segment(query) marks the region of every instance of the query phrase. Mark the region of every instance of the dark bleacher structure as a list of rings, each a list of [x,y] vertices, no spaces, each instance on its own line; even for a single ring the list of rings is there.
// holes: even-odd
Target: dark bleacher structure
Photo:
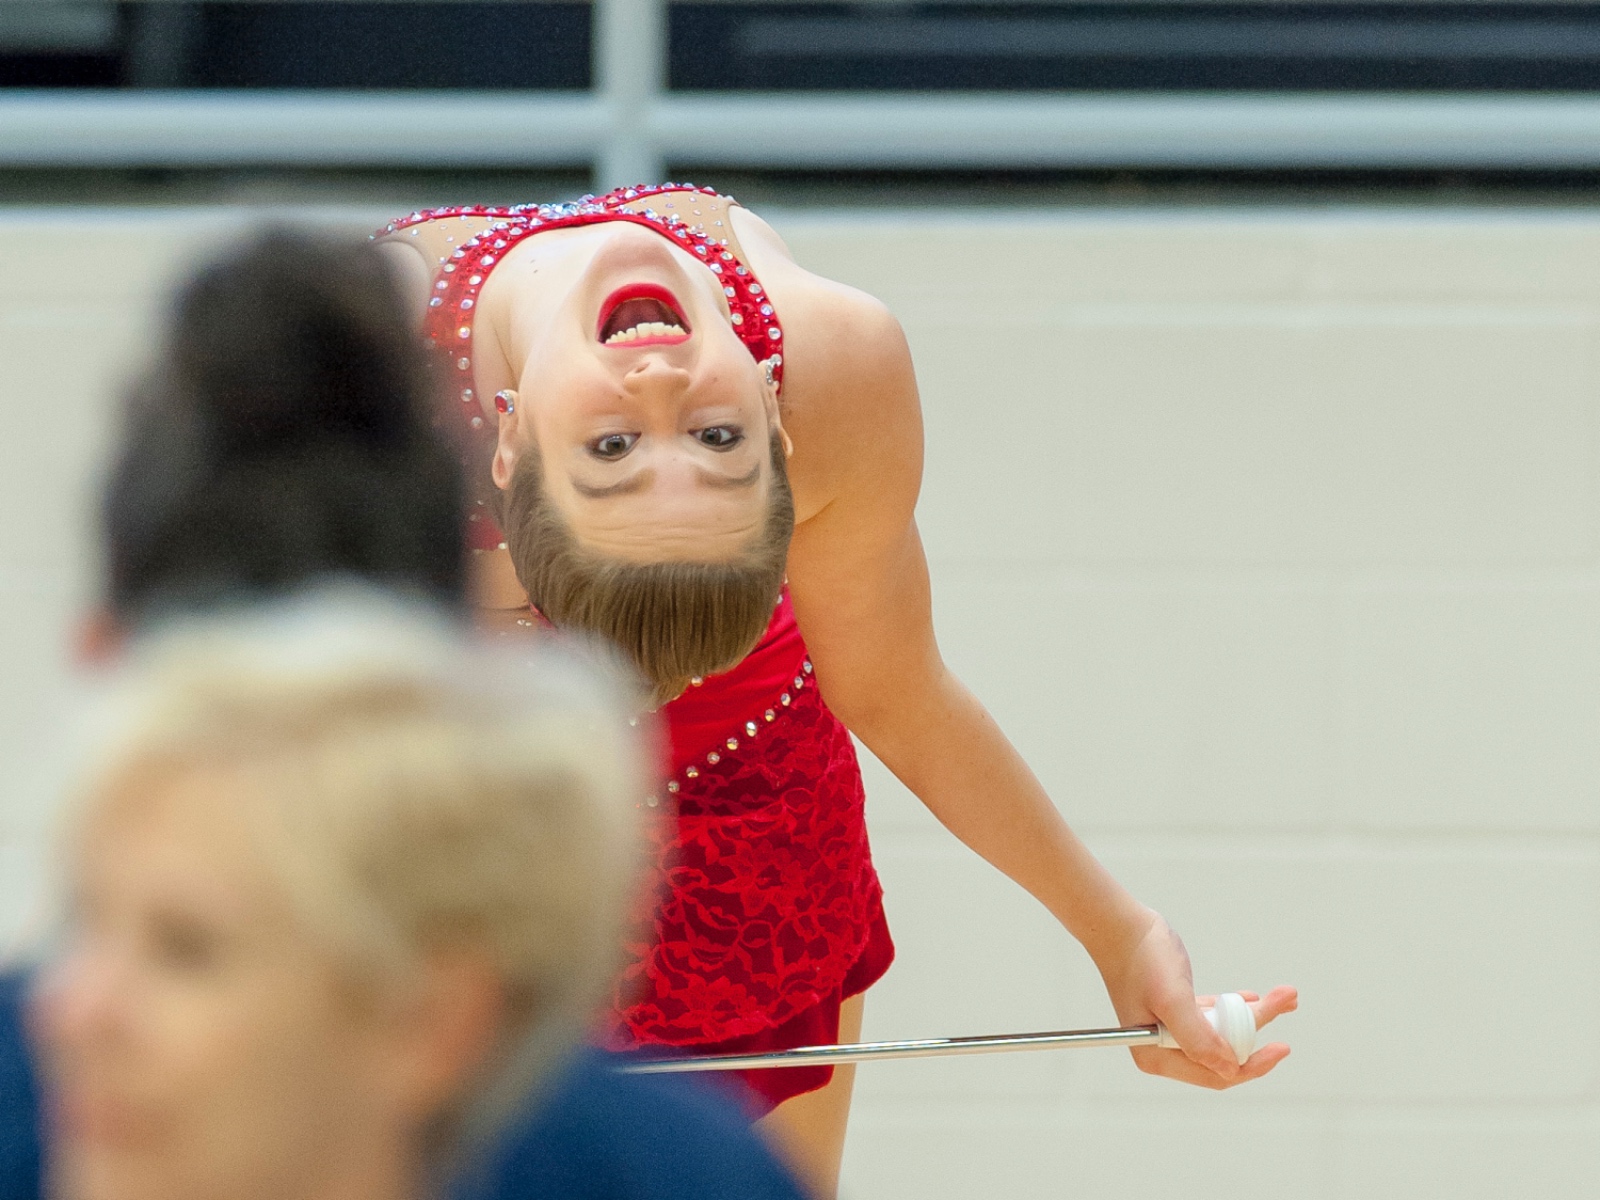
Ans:
[[[682,90],[1421,90],[1600,91],[1600,3],[1264,2],[946,4],[942,3],[787,4],[756,2],[674,3],[670,12],[669,85]],[[0,6],[0,87],[44,87],[585,89],[591,84],[591,8],[584,2],[363,2],[359,0],[312,0],[114,3],[109,0],[13,0]]]

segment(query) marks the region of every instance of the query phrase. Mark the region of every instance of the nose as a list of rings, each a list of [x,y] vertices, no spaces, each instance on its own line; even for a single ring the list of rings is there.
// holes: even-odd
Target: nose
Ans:
[[[655,355],[648,355],[629,368],[623,378],[623,389],[634,395],[647,399],[675,399],[688,391],[691,380],[690,372],[685,368],[674,365]]]
[[[126,978],[112,954],[85,946],[73,948],[40,973],[29,998],[28,1021],[30,1034],[41,1047],[56,1054],[80,1050],[103,1037],[115,1027],[120,999],[127,996]]]

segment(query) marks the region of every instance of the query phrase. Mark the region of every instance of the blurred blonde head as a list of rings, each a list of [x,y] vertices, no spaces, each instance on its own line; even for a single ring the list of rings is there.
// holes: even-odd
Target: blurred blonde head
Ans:
[[[37,997],[36,1014],[58,1133],[54,1176],[61,1194],[123,1198],[335,1194],[323,1185],[364,1158],[400,1157],[399,1172],[433,1169],[496,1128],[580,1035],[612,976],[633,877],[635,804],[648,784],[625,693],[590,665],[551,654],[484,653],[427,617],[365,596],[324,596],[243,620],[168,631],[138,653],[107,715],[66,848],[76,911],[71,936]]]

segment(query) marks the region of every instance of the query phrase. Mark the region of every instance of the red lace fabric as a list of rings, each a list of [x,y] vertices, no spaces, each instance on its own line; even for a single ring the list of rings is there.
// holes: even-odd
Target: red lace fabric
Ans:
[[[746,660],[725,675],[708,679],[664,710],[674,733],[676,775],[667,784],[674,819],[657,822],[652,835],[661,884],[652,909],[627,948],[630,960],[618,986],[613,1043],[617,1048],[721,1042],[773,1029],[827,999],[836,1000],[881,918],[881,888],[871,862],[863,812],[864,790],[851,737],[821,700],[786,595],[764,639]],[[725,738],[692,746],[684,731],[712,729],[706,714],[721,708]],[[727,699],[760,695],[759,707]]]
[[[863,821],[863,786],[851,738],[819,697],[803,641],[785,594],[762,641],[735,669],[697,684],[665,708],[673,754],[662,819],[653,828],[657,885],[630,944],[607,1039],[618,1049],[655,1045],[704,1047],[744,1038],[743,1048],[833,1038],[840,998],[864,989],[886,970],[893,955]],[[432,285],[423,331],[454,381],[458,434],[482,445],[493,441],[475,390],[473,324],[484,285],[515,245],[544,231],[624,220],[651,229],[702,263],[721,284],[735,333],[781,388],[783,327],[760,281],[717,232],[667,209],[667,198],[710,193],[686,183],[624,189],[568,204],[451,207],[420,212],[393,222],[376,236],[391,236],[428,221],[469,222],[474,231],[441,265]],[[768,1105],[826,1082],[832,1069],[765,1072],[758,1088]],[[470,515],[469,538],[476,548],[494,548],[504,539],[480,504]]]

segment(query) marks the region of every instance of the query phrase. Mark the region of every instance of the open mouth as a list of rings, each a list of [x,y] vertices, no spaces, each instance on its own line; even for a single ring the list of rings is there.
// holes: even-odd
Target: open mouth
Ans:
[[[673,345],[686,341],[690,335],[689,326],[674,295],[666,288],[656,284],[637,283],[626,285],[612,293],[601,306],[597,339],[607,346]]]

